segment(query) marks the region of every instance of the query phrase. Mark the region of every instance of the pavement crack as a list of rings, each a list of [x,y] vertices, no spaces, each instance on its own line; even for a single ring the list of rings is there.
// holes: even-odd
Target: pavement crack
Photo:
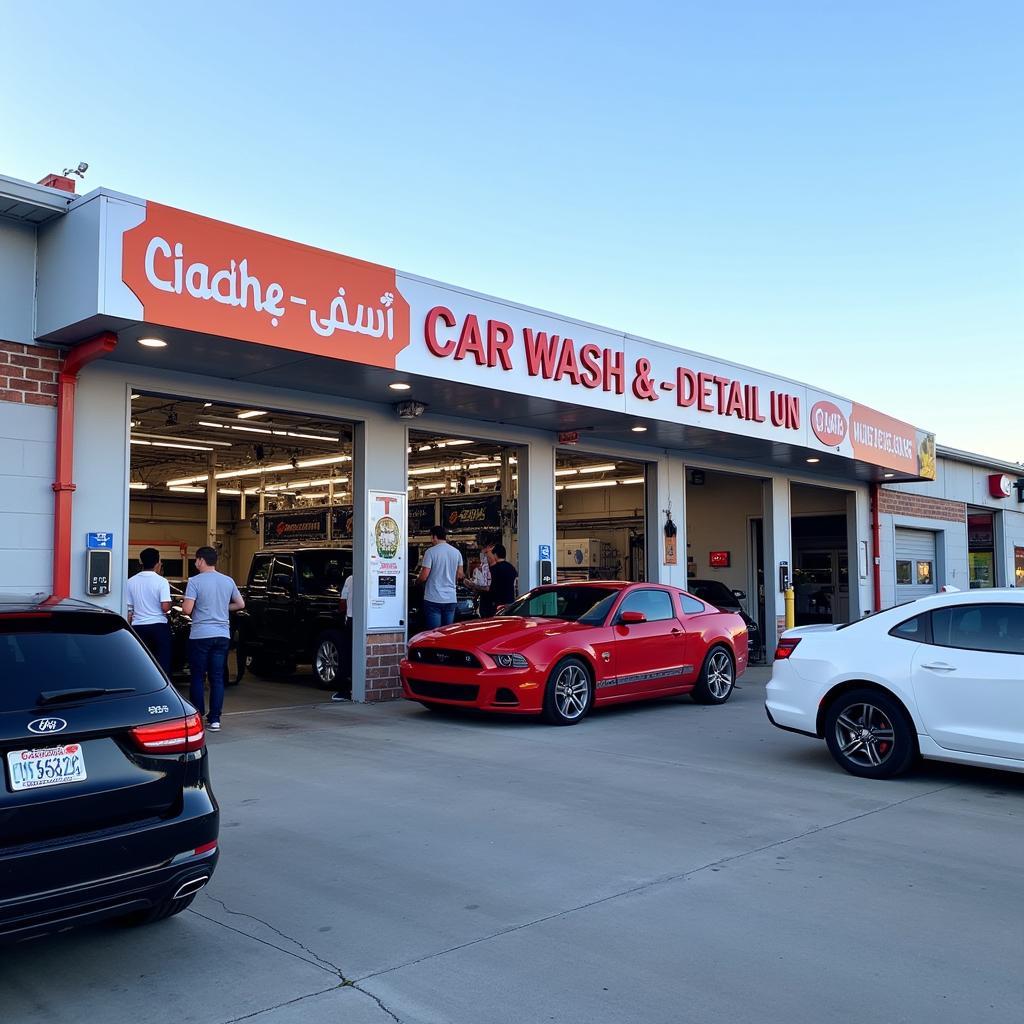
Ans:
[[[300,1003],[305,1000],[339,990],[345,986],[341,985],[335,985],[324,989],[313,992],[270,1006],[262,1008],[239,1017],[235,1017],[221,1023],[224,1024],[238,1024],[243,1021],[251,1020],[263,1014]]]
[[[398,1024],[402,1024],[402,1019],[375,994],[361,987],[359,982],[346,977],[341,967],[322,957],[297,939],[263,919],[249,913],[233,910],[221,899],[206,893],[206,897],[220,906],[226,914],[245,918],[261,925],[308,954],[311,959],[298,954],[194,910],[189,911],[206,920],[294,957],[336,975],[340,984],[303,996],[224,1022],[224,1024],[232,1024],[253,1018],[263,1013],[300,1002],[310,997],[346,988],[350,988],[373,1001],[384,1013]]]
[[[691,878],[706,871],[739,861],[810,837],[874,815],[957,787],[959,783],[953,783],[897,800],[861,813],[850,815],[842,819],[816,826],[794,835],[712,861],[688,870],[659,877],[566,909],[496,931],[492,933],[366,975],[359,979],[359,983],[457,952],[494,939],[521,931],[552,921],[666,884]]]
[[[267,921],[249,913],[232,910],[223,900],[206,893],[207,898],[218,905],[229,915],[245,918],[263,926],[290,943],[307,953],[310,958],[300,956],[264,940],[237,929],[230,929],[235,931],[287,953],[337,975],[343,983],[349,981],[345,977],[342,969],[337,965],[321,956],[297,939],[289,935]],[[223,922],[203,914],[193,909],[192,912],[224,927],[231,927]]]

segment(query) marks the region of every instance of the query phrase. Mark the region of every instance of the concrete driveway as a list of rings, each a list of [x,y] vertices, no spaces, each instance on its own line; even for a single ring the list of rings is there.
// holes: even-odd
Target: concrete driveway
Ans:
[[[822,743],[781,733],[764,719],[764,670],[749,673],[728,705],[710,709],[679,699],[597,713],[576,728],[558,729],[527,721],[437,717],[412,705],[318,705],[228,714],[222,734],[210,738],[215,787],[222,805],[222,858],[214,882],[183,916],[140,931],[102,925],[0,952],[0,1018],[13,1024],[80,1024],[84,1021],[288,1024],[310,1022],[438,1024],[679,1024],[683,1022],[1001,1022],[1020,1018],[1024,997],[1020,964],[1024,943],[1024,777],[934,765],[893,783],[856,780],[835,768]]]

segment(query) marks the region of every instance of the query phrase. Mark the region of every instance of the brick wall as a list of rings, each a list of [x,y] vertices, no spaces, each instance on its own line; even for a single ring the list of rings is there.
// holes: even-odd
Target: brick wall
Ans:
[[[369,634],[367,638],[366,651],[366,701],[371,702],[401,699],[402,693],[398,667],[406,649],[404,632],[394,632]]]
[[[966,522],[967,509],[965,503],[944,499],[928,497],[900,491],[889,490],[883,487],[880,491],[879,500],[879,509],[880,513],[959,522]]]
[[[20,344],[0,341],[0,401],[46,406],[56,406],[57,392],[57,378],[62,362],[60,351],[53,348]]]

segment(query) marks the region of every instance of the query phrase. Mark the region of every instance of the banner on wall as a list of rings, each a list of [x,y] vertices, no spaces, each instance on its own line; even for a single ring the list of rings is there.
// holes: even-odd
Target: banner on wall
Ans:
[[[481,530],[499,530],[501,525],[501,496],[496,493],[486,495],[450,497],[441,499],[441,521],[448,531],[458,533],[472,533]]]
[[[436,523],[435,500],[426,500],[410,501],[408,507],[408,528],[410,537],[427,537],[431,529]]]
[[[301,544],[318,541],[326,541],[328,537],[328,510],[324,508],[313,508],[298,511],[266,512],[263,517],[263,542],[265,546]]]
[[[368,495],[369,525],[367,572],[367,628],[373,630],[400,629],[404,627],[407,585],[406,574],[406,495],[394,492],[370,491]]]
[[[331,535],[333,541],[351,541],[353,537],[353,506],[333,506],[331,510]]]

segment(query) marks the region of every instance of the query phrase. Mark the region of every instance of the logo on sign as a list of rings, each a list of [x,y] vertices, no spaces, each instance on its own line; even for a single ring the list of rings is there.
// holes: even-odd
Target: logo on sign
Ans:
[[[64,719],[58,718],[39,718],[28,723],[27,727],[30,732],[34,734],[50,734],[60,732],[67,728],[67,723]]]
[[[829,447],[838,447],[846,438],[848,431],[848,426],[846,418],[842,411],[833,403],[829,401],[821,401],[812,406],[810,418],[813,431],[817,438],[825,445]]]

